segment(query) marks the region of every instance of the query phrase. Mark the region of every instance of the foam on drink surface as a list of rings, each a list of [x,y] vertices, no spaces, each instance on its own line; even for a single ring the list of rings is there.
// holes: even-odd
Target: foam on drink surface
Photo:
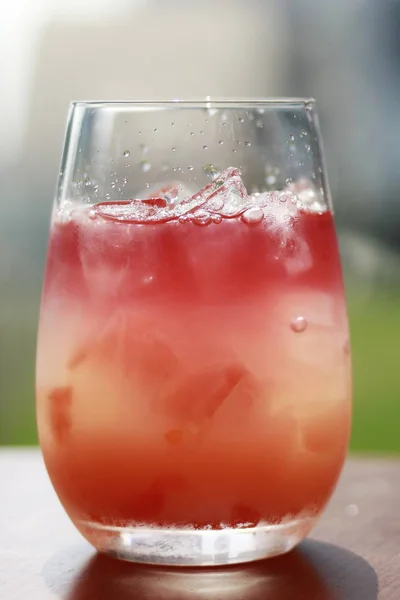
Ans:
[[[240,169],[233,167],[229,167],[217,175],[210,183],[194,194],[181,183],[175,182],[159,187],[155,186],[148,198],[101,202],[91,208],[90,217],[93,221],[98,217],[107,220],[141,224],[160,223],[174,221],[185,222],[190,221],[198,225],[218,224],[221,220],[240,217],[243,222],[250,225],[259,223],[265,219],[281,227],[290,223],[290,219],[301,211],[319,213],[326,212],[326,206],[321,196],[310,181],[303,180],[291,185],[283,190],[249,194],[242,180]],[[69,202],[59,208],[58,220],[63,221],[70,218],[75,211]]]

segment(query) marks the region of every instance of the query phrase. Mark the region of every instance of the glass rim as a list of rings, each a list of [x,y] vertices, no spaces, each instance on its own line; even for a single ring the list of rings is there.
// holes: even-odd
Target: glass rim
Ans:
[[[157,100],[78,100],[70,102],[72,107],[87,108],[161,108],[195,108],[199,109],[220,108],[283,108],[306,108],[310,110],[314,108],[316,103],[315,98],[291,97],[231,98],[214,98],[207,97],[203,99],[179,99]]]

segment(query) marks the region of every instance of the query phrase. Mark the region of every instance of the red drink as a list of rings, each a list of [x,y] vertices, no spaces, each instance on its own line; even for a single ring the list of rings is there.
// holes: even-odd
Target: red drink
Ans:
[[[217,205],[224,185],[230,186],[235,173],[228,171],[224,179],[195,198],[192,210],[168,213],[164,200],[111,204],[78,208],[66,217],[62,208],[53,220],[41,314],[37,377],[39,433],[46,464],[61,501],[74,522],[91,541],[107,532],[142,529],[205,530],[300,527],[296,541],[305,534],[328,500],[342,467],[349,437],[350,413],[350,380],[347,322],[339,256],[331,211],[315,212],[294,203],[297,199],[289,192],[253,196],[235,210]]]

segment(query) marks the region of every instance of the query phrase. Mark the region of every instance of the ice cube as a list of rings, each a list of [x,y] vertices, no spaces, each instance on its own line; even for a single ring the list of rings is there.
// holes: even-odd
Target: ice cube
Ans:
[[[212,182],[199,191],[193,198],[203,202],[201,205],[204,210],[227,217],[234,217],[239,215],[246,210],[250,206],[247,191],[242,181],[239,168],[229,167],[214,178]]]
[[[175,420],[189,426],[193,424],[200,427],[206,422],[213,418],[215,414],[241,383],[248,374],[247,370],[243,365],[236,363],[211,366],[182,378],[173,385],[163,398],[162,402],[167,413]]]

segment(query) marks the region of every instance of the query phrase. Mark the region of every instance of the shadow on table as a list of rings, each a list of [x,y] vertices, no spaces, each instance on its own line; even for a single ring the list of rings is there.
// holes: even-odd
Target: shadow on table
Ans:
[[[70,558],[60,556],[46,564],[43,574],[49,586],[64,600],[190,600],[194,598],[208,600],[301,600],[377,600],[378,584],[376,573],[366,561],[357,555],[333,545],[307,539],[298,549],[282,557],[239,566],[200,569],[184,568],[186,569],[144,566],[122,562],[97,554],[80,569],[81,560],[71,569]]]

